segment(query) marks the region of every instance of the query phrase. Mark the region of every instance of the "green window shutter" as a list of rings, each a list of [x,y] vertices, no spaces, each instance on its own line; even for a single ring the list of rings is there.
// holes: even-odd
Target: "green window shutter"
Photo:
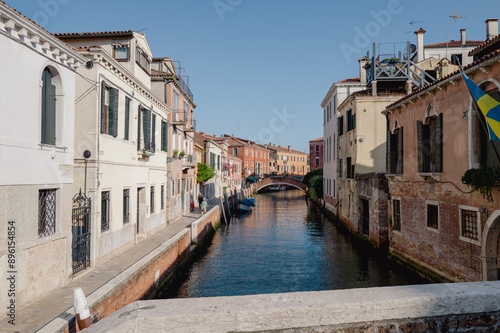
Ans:
[[[391,143],[392,135],[390,131],[387,131],[387,135],[386,152],[386,170],[388,174],[391,174],[391,157],[392,153],[391,148],[392,147]]]
[[[442,172],[443,170],[443,157],[442,159],[443,151],[443,128],[442,130],[443,122],[443,114],[441,113],[437,116],[436,121],[436,132],[435,130],[436,138],[436,145],[435,149],[436,153],[436,172]]]
[[[142,110],[140,104],[138,107],[138,122],[137,139],[137,149],[140,150],[141,148],[141,124],[142,126],[141,118]]]
[[[167,122],[162,121],[163,129],[163,133],[162,144],[163,148],[162,150],[166,152],[168,151],[168,126]]]
[[[423,125],[421,121],[417,121],[417,139],[418,159],[418,172],[422,172],[423,168],[423,161],[424,163],[423,154]]]
[[[144,109],[143,112],[143,132],[145,145],[147,141],[149,143],[151,140],[151,111],[147,109]]]
[[[101,86],[101,133],[105,133],[106,131],[105,124],[106,114],[105,98],[106,100],[106,85],[105,81],[102,81]]]
[[[126,96],[125,103],[125,119],[124,138],[125,140],[129,140],[129,135],[130,109],[130,104],[131,100],[127,97]]]
[[[151,133],[152,137],[151,142],[152,140],[153,145],[154,145],[156,141],[155,136],[156,138],[156,116],[154,113],[152,116],[152,121],[151,125],[152,129]]]
[[[108,123],[108,134],[114,136],[112,137],[117,137],[118,129],[118,117],[119,95],[119,90],[114,88],[110,88],[109,95],[109,112],[108,118],[109,116]]]
[[[356,127],[356,115],[354,112],[352,115],[352,129],[355,129]]]
[[[42,77],[43,82],[42,93],[42,116],[41,123],[42,121],[41,130],[41,142],[45,144],[55,145],[55,137],[56,115],[56,87],[52,83],[52,76],[47,68],[45,69]]]
[[[398,142],[397,151],[397,160],[396,173],[399,174],[403,174],[403,128],[399,128],[398,132],[398,136],[397,138]]]

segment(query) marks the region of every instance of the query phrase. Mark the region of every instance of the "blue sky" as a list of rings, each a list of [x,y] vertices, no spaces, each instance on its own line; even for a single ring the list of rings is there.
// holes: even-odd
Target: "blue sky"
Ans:
[[[425,1],[421,0],[347,1],[340,2],[329,0],[299,1],[289,0],[187,0],[137,1],[85,0],[6,0],[7,4],[43,26],[50,32],[75,32],[132,30],[145,32],[155,57],[165,56],[180,60],[190,78],[190,87],[195,95],[197,130],[218,135],[225,133],[255,140],[260,143],[272,142],[304,151],[308,148],[308,141],[322,136],[323,113],[320,105],[332,82],[358,76],[357,59],[366,54],[372,43],[403,42],[409,39],[410,21],[424,21],[415,24],[413,30],[423,27],[426,31],[425,43],[446,42],[450,15],[456,13],[467,16],[450,23],[450,39],[459,40],[459,29],[466,28],[468,40],[485,40],[485,18],[500,18],[500,4],[499,0],[465,1]],[[366,37],[359,35],[361,30]]]

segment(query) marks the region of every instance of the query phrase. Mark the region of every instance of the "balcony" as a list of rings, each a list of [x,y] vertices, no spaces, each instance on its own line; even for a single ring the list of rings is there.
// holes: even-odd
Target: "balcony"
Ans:
[[[193,168],[197,166],[197,163],[196,156],[186,156],[182,157],[182,167],[185,168]]]
[[[181,109],[174,109],[172,112],[172,124],[175,125],[181,125],[185,126],[187,122],[188,116],[188,112]]]
[[[155,154],[155,143],[150,140],[140,140],[139,144],[138,145],[138,155],[142,155],[143,158],[147,158],[150,156],[154,156]]]
[[[195,132],[196,130],[196,120],[191,118],[187,120],[187,122],[185,130],[187,132]]]

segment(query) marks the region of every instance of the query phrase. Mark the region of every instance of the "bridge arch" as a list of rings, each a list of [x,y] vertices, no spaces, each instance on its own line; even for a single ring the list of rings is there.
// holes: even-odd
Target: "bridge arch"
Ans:
[[[262,181],[257,183],[257,191],[259,191],[270,186],[279,185],[279,186],[283,185],[290,186],[297,189],[301,190],[305,192],[306,190],[306,185],[299,181],[295,179],[286,177],[273,177],[271,178],[267,178]]]

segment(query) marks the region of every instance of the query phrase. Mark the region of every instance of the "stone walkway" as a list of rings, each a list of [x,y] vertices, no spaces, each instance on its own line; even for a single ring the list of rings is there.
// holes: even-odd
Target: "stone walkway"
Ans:
[[[15,326],[8,324],[6,317],[0,323],[0,332],[35,332],[43,327],[53,320],[58,317],[65,317],[65,312],[73,306],[73,290],[78,287],[82,288],[85,295],[87,296],[95,291],[142,258],[164,243],[169,239],[184,229],[201,216],[198,207],[194,212],[186,214],[171,224],[160,227],[159,230],[141,242],[107,261],[101,263],[97,266],[82,273],[65,286],[57,290],[22,309],[16,312]],[[214,199],[208,202],[207,212],[217,204],[219,199]]]

